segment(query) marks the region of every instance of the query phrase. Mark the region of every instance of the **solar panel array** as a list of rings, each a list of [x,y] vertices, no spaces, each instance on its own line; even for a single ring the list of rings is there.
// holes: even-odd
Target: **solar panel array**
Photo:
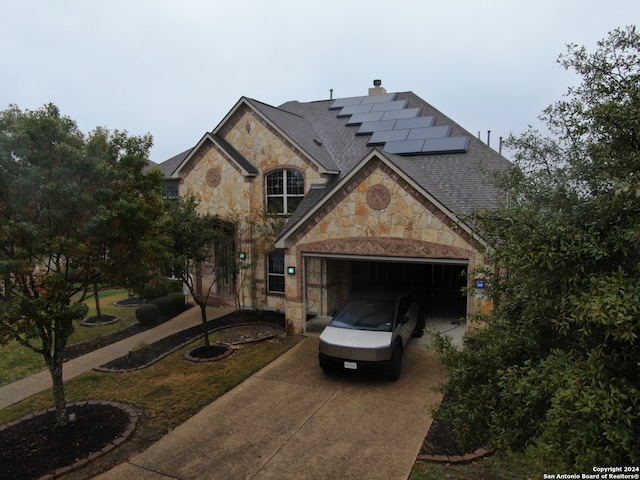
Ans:
[[[465,136],[451,137],[451,126],[434,126],[435,120],[433,116],[420,116],[421,108],[408,108],[407,100],[396,100],[396,93],[336,99],[330,106],[330,110],[338,110],[337,114],[338,118],[347,118],[346,126],[360,126],[355,135],[371,135],[367,145],[381,146],[385,152],[401,155],[425,155],[451,153],[466,153],[469,146],[469,138]]]

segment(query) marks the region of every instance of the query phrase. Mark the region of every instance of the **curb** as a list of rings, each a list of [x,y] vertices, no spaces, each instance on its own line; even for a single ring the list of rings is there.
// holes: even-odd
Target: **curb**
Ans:
[[[441,455],[419,454],[417,460],[435,463],[442,463],[457,464],[468,463],[482,459],[492,454],[492,452],[482,447],[472,452],[462,456],[458,455],[453,456]]]
[[[133,408],[128,405],[117,402],[90,400],[86,401],[68,403],[67,407],[73,406],[94,405],[106,405],[114,407],[124,411],[129,415],[129,422],[124,431],[121,435],[104,446],[101,450],[91,453],[86,457],[78,460],[72,464],[59,468],[52,473],[41,476],[38,480],[52,480],[57,478],[81,467],[109,452],[127,440],[133,432],[139,419],[139,415]],[[36,416],[55,411],[55,407],[26,415],[24,417],[0,426],[0,432],[5,429]]]

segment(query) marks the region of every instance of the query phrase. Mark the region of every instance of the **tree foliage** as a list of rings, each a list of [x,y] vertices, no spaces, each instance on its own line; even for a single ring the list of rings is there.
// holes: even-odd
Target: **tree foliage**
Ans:
[[[14,339],[42,355],[52,376],[58,426],[67,424],[62,372],[66,343],[74,328],[74,322],[83,318],[87,310],[83,302],[90,286],[99,280],[117,281],[124,286],[144,278],[150,265],[156,237],[144,234],[155,230],[152,226],[145,230],[139,227],[155,224],[161,216],[162,176],[154,173],[144,175],[151,137],[130,137],[125,133],[98,129],[86,138],[72,119],[62,116],[55,105],[49,104],[36,111],[23,111],[14,106],[0,113],[0,341]]]
[[[205,325],[207,321],[206,308],[212,290],[224,270],[232,267],[234,259],[227,255],[221,255],[229,251],[215,248],[228,240],[230,225],[215,215],[203,214],[198,213],[198,204],[193,196],[186,197],[173,199],[167,203],[167,221],[165,226],[169,241],[168,254],[169,252],[168,266],[173,276],[181,280],[188,289],[201,311],[204,345],[210,345],[208,331]],[[209,278],[208,284],[202,285],[198,288],[196,276],[197,269],[200,265],[213,259],[216,250],[220,258],[216,258],[216,267]]]
[[[494,310],[487,316],[479,318],[485,326],[466,335],[464,350],[455,350],[445,338],[440,338],[437,345],[450,376],[446,391],[454,401],[439,414],[453,421],[463,440],[482,438],[490,444],[528,452],[550,465],[588,472],[595,465],[638,465],[640,461],[640,341],[640,45],[640,36],[634,27],[612,31],[593,53],[571,44],[558,63],[582,77],[579,85],[568,90],[566,97],[547,108],[541,117],[550,130],[544,134],[532,129],[508,140],[515,153],[515,167],[496,181],[507,193],[508,202],[499,209],[477,213],[472,220],[489,246],[486,255],[491,268],[481,268],[474,273],[485,277],[485,294],[494,301]]]

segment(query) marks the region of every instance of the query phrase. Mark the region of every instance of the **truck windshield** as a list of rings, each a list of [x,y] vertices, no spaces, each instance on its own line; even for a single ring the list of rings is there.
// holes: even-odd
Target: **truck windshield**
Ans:
[[[331,322],[330,326],[341,328],[392,332],[395,300],[391,299],[353,299],[346,302],[344,306],[340,309]]]

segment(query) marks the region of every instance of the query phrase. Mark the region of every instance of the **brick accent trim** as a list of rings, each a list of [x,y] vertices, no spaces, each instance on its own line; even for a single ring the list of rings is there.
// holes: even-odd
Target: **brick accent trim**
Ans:
[[[357,238],[341,238],[303,244],[297,247],[299,257],[304,253],[374,256],[418,258],[426,260],[430,258],[447,259],[465,259],[471,261],[475,256],[475,252],[463,248],[423,241],[391,237],[361,237]]]

